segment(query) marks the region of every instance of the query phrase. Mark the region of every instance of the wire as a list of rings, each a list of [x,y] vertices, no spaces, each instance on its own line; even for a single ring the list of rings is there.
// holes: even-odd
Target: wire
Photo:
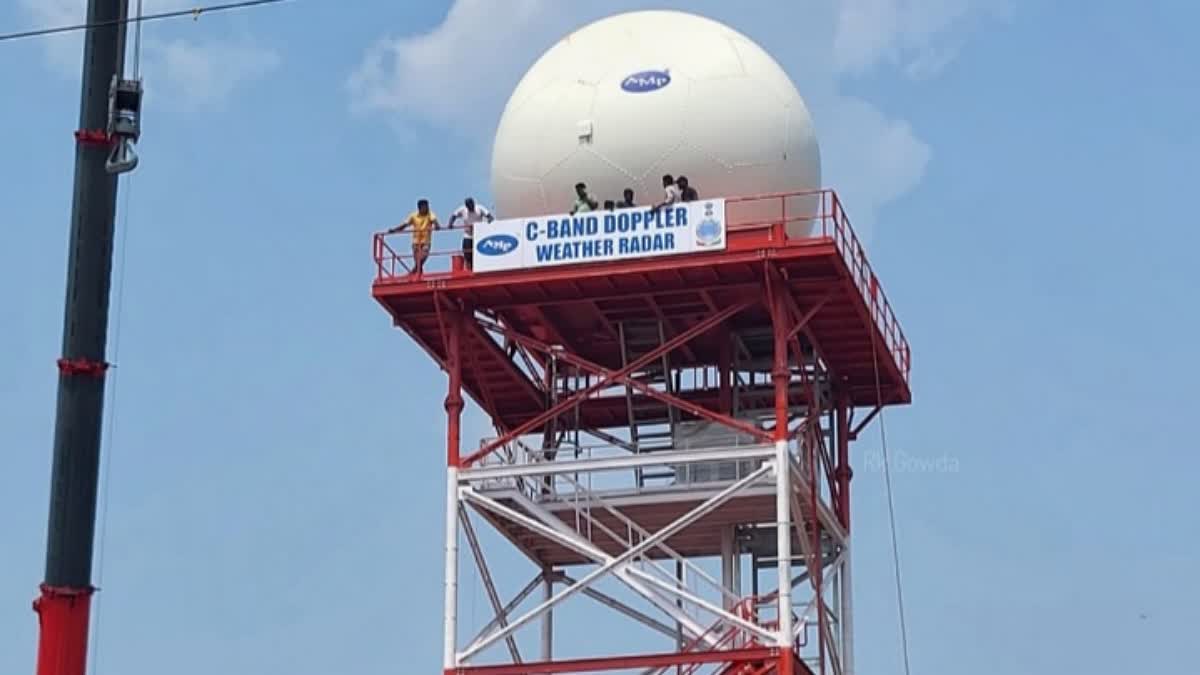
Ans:
[[[138,0],[137,5],[137,18],[135,30],[134,59],[134,74],[133,79],[137,80],[140,79],[140,68],[141,40],[143,16],[143,4],[142,0]]]
[[[106,412],[108,419],[105,425],[106,438],[105,447],[102,452],[103,476],[101,483],[103,498],[100,513],[97,540],[97,586],[103,589],[108,511],[111,498],[111,475],[116,432],[119,370],[114,368],[109,379],[110,394]],[[119,274],[116,292],[115,317],[113,332],[112,362],[119,364],[122,320],[124,312],[124,291],[127,274],[126,257],[129,227],[129,216],[133,190],[133,178],[131,174],[127,180],[127,188],[125,192],[119,248],[116,269]],[[93,618],[94,626],[89,661],[93,673],[98,672],[98,654],[100,639],[102,595],[98,595],[94,601]]]
[[[204,13],[214,13],[293,1],[291,0],[242,0],[244,1],[205,6],[198,6],[191,9],[170,11],[142,16],[140,10],[141,2],[139,2],[139,15],[136,19],[128,18],[89,23],[69,25],[4,34],[0,34],[0,42],[105,27],[131,23],[139,24],[150,21],[188,16],[197,19]]]
[[[892,555],[893,560],[902,652],[905,675],[911,675],[908,639],[903,591],[902,576],[896,523],[894,498],[890,472],[890,458],[888,449],[881,388],[875,327],[871,327],[875,384],[878,404],[880,408],[878,424],[880,431],[881,450],[883,454],[883,466],[888,507]]]

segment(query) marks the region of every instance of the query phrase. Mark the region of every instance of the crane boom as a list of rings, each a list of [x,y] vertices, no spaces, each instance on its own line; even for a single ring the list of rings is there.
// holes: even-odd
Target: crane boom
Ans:
[[[62,350],[60,360],[45,571],[40,598],[33,604],[40,620],[37,675],[84,675],[86,666],[91,593],[95,592],[91,580],[106,370],[106,351],[118,176],[105,168],[114,142],[110,127],[110,87],[123,71],[125,23],[129,0],[89,0],[83,59],[80,124],[76,134],[76,151]]]

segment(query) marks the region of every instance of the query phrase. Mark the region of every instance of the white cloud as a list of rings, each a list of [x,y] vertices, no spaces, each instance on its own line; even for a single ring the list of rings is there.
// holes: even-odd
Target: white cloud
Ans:
[[[961,45],[961,39],[957,36],[971,19],[981,15],[1002,13],[1007,7],[1004,0],[837,0],[833,58],[838,71],[844,73],[861,73],[883,63],[901,67],[909,76],[918,78],[930,76],[952,61]]]
[[[147,81],[147,98],[168,94],[159,100],[182,103],[188,107],[215,107],[223,105],[233,91],[243,83],[264,76],[280,64],[281,58],[274,50],[251,43],[248,39],[236,42],[226,39],[162,39],[144,23],[142,44],[141,69]],[[45,27],[80,24],[86,21],[86,0],[19,0],[36,27]],[[83,32],[74,32],[46,37],[45,45],[49,66],[66,77],[78,77],[81,70]],[[199,4],[194,0],[143,0],[143,13],[150,14],[193,8]],[[134,44],[132,28],[127,43]]]
[[[518,0],[504,5],[502,12],[489,0],[455,0],[442,24],[422,34],[386,37],[371,45],[348,81],[354,113],[382,115],[399,127],[430,126],[475,140],[481,154],[488,152],[490,137],[509,92],[529,65],[560,36],[590,21],[617,12],[669,5],[722,20],[763,44],[792,75],[810,107],[821,139],[825,180],[844,194],[860,229],[869,228],[879,208],[912,190],[920,181],[934,153],[907,121],[892,118],[872,103],[840,92],[840,79],[874,69],[886,69],[912,78],[931,77],[956,57],[972,19],[993,10],[1009,0],[823,0],[806,3],[729,3],[725,0],[694,0],[690,3],[637,0],[578,0],[568,5],[550,0]]]
[[[440,121],[453,128],[471,125],[478,119],[480,106],[492,107],[498,99],[501,106],[512,85],[541,49],[549,47],[570,15],[560,5],[542,0],[515,0],[504,4],[504,11],[496,11],[495,3],[488,0],[456,0],[443,23],[432,32],[416,36],[382,39],[368,48],[362,62],[348,80],[355,112],[392,111],[413,117]]]
[[[147,79],[163,82],[172,105],[188,108],[222,105],[239,85],[266,75],[281,63],[280,56],[274,51],[252,45],[218,41],[196,42],[181,40],[147,44]]]

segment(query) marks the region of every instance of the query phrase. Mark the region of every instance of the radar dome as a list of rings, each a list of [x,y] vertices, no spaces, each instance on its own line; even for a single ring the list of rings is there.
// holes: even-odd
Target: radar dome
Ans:
[[[820,157],[810,115],[796,87],[776,61],[747,37],[714,20],[676,11],[641,11],[616,15],[591,23],[563,38],[540,57],[517,85],[501,117],[493,148],[492,187],[499,218],[565,213],[573,204],[575,183],[584,182],[595,199],[620,201],[625,188],[634,188],[636,203],[648,206],[662,200],[662,174],[685,175],[702,197],[734,197],[820,188]],[[731,222],[779,216],[781,205],[777,202],[730,206]],[[789,234],[802,237],[810,232],[811,222],[790,223]],[[796,214],[796,203],[788,203],[789,217]],[[815,209],[815,198],[800,208]]]

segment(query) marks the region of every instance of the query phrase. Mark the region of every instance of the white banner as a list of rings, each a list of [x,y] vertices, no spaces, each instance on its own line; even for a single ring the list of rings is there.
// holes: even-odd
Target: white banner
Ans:
[[[670,205],[657,211],[644,207],[583,213],[572,216],[563,214],[522,219],[497,220],[491,223],[476,223],[474,230],[474,272],[483,272],[663,256],[726,249],[725,204],[723,198]]]

